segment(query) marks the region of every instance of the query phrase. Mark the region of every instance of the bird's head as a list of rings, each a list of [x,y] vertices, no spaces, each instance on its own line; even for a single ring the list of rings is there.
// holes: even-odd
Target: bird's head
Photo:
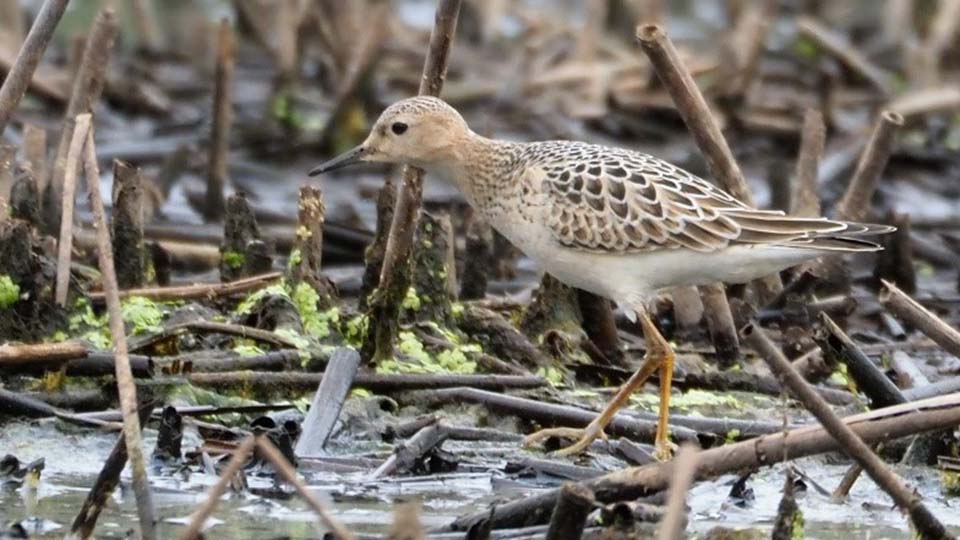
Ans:
[[[382,112],[365,141],[358,146],[310,170],[311,176],[361,162],[403,163],[424,167],[447,159],[462,137],[470,131],[460,113],[439,98],[419,96],[398,101]]]

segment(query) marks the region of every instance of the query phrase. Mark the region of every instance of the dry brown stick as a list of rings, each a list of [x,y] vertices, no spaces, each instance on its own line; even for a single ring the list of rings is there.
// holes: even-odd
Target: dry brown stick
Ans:
[[[680,115],[705,158],[710,171],[724,189],[741,201],[751,206],[755,204],[749,187],[718,124],[690,72],[684,65],[676,49],[661,26],[652,24],[638,26],[637,38],[641,47],[649,58],[660,80],[670,94]]]
[[[923,89],[905,93],[890,102],[888,108],[908,119],[932,113],[954,111],[960,108],[960,88],[953,86],[940,87]]]
[[[125,442],[131,466],[134,490],[137,505],[141,538],[148,540],[156,539],[156,523],[149,482],[146,471],[137,408],[136,388],[128,355],[122,311],[113,260],[113,253],[99,181],[99,173],[92,130],[89,130],[85,150],[84,164],[91,207],[98,239],[98,257],[109,318],[109,326],[114,346],[116,378],[123,420]]]
[[[803,122],[801,142],[796,165],[796,179],[790,202],[790,211],[791,215],[806,217],[819,217],[821,213],[820,199],[818,193],[818,175],[820,160],[823,155],[825,145],[826,131],[822,114],[817,109],[806,109]]]
[[[883,111],[878,118],[870,138],[861,156],[849,185],[838,205],[835,213],[838,219],[857,221],[865,219],[869,212],[872,200],[877,184],[886,165],[893,148],[899,128],[903,126],[904,120],[899,113],[888,111]]]
[[[238,472],[246,463],[257,441],[256,436],[248,435],[234,450],[230,459],[221,474],[217,482],[207,491],[205,500],[191,516],[189,524],[180,536],[180,540],[195,540],[201,538],[200,532],[205,522],[216,508],[220,501],[220,497],[224,494]]]
[[[917,494],[871,450],[869,446],[833,412],[829,406],[792,367],[777,346],[773,344],[760,327],[751,324],[741,329],[741,334],[777,375],[781,382],[818,420],[832,437],[840,444],[845,454],[856,461],[880,487],[886,491],[900,508],[909,515],[922,538],[933,540],[954,538],[928,509]]]
[[[209,151],[209,158],[204,213],[207,222],[219,220],[224,214],[225,206],[224,189],[228,179],[227,156],[229,149],[230,128],[232,121],[232,84],[235,65],[235,40],[230,22],[227,18],[222,18],[219,27],[217,57],[213,98],[213,121]]]
[[[891,94],[893,78],[891,74],[877,66],[844,38],[810,17],[802,17],[796,22],[799,33],[812,41],[819,47],[835,57],[848,68],[856,73],[886,95]]]
[[[267,285],[282,278],[283,274],[278,271],[225,283],[203,284],[163,287],[154,287],[120,290],[120,298],[127,298],[133,296],[138,296],[160,301],[170,301],[200,299],[211,299],[244,293]],[[89,293],[90,300],[94,303],[102,303],[106,297],[102,291]]]
[[[837,450],[839,445],[820,425],[811,425],[785,432],[773,433],[733,444],[728,444],[702,451],[695,479],[701,480],[735,472],[763,467],[782,461],[788,448],[790,458],[794,459]],[[876,410],[847,417],[842,420],[865,440],[872,443],[953,427],[960,421],[960,392],[940,397]],[[598,501],[605,503],[635,498],[659,492],[666,488],[670,477],[670,464],[656,463],[638,467],[628,467],[585,482],[594,492]],[[496,528],[523,526],[537,521],[538,516],[542,517],[555,502],[558,490],[552,490],[497,506],[491,520]],[[479,520],[488,518],[490,513],[483,511],[459,518],[450,526],[456,530],[463,530]]]
[[[12,345],[8,344],[0,345],[0,368],[29,364],[59,363],[88,356],[89,352],[86,346],[82,343],[73,341],[58,343],[22,344]]]
[[[883,280],[884,287],[879,294],[879,301],[883,306],[901,320],[919,330],[949,353],[960,358],[960,332],[931,312],[902,291],[893,283]]]
[[[24,41],[13,65],[7,74],[0,89],[0,136],[4,132],[10,118],[26,91],[37,67],[70,0],[46,0],[43,5],[28,34]]]
[[[312,493],[298,476],[295,470],[277,448],[265,436],[257,439],[257,447],[264,458],[271,462],[280,476],[287,482],[292,485],[319,517],[320,521],[331,533],[335,540],[353,540],[353,534],[331,515],[329,511],[319,499]]]
[[[654,24],[646,24],[638,27],[637,36],[640,45],[650,60],[658,77],[669,93],[679,113],[706,160],[709,170],[725,190],[749,206],[756,205],[746,180],[705,99],[689,71],[683,64],[676,49],[661,26]],[[757,289],[761,296],[761,303],[765,303],[783,288],[778,274],[754,282],[760,285]]]
[[[64,119],[64,123],[54,163],[50,186],[53,196],[49,199],[57,206],[53,208],[44,208],[45,214],[48,218],[47,225],[51,233],[59,230],[60,213],[59,208],[61,191],[65,172],[66,160],[74,127],[74,120],[79,114],[92,112],[94,104],[99,100],[104,86],[110,53],[118,30],[118,25],[112,9],[108,7],[101,10],[94,20],[86,42],[79,68],[73,82],[70,98]]]
[[[406,270],[411,259],[414,233],[417,227],[417,220],[422,198],[423,171],[416,167],[404,166],[401,176],[402,180],[399,190],[381,269],[379,287],[382,293],[375,308],[376,357],[391,354],[396,330],[395,320],[399,304],[408,289],[409,274]],[[439,96],[446,76],[448,60],[462,0],[439,0],[429,46],[424,65],[418,95]]]
[[[658,540],[678,540],[684,538],[683,532],[685,525],[685,503],[686,495],[695,476],[698,464],[698,451],[693,445],[684,445],[671,464],[672,469],[670,485],[668,489],[666,513],[659,526]]]
[[[91,116],[88,112],[77,116],[74,122],[75,126],[64,166],[63,190],[62,213],[60,224],[55,290],[55,302],[65,308],[68,294],[73,240],[74,209],[76,181],[88,133],[91,126]],[[95,179],[88,179],[88,183],[99,180]]]

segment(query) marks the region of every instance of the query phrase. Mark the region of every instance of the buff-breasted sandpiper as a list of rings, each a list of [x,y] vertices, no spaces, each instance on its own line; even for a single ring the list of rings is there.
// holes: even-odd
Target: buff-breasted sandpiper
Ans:
[[[881,248],[863,237],[890,231],[889,227],[814,218],[790,217],[779,211],[754,209],[710,183],[660,159],[635,151],[570,141],[512,142],[490,139],[474,133],[455,109],[436,97],[413,97],[394,103],[381,114],[364,143],[310,171],[314,175],[359,162],[381,162],[413,165],[454,182],[470,204],[496,229],[545,270],[564,283],[609,298],[640,321],[648,348],[642,366],[619,390],[601,414],[583,430],[561,428],[542,430],[528,437],[528,444],[552,435],[580,438],[576,443],[560,452],[564,455],[581,451],[597,438],[634,391],[659,369],[660,403],[655,443],[659,455],[669,455],[667,425],[674,352],[648,316],[646,303],[660,289],[683,285],[701,285],[719,282],[744,283],[829,253],[874,251]]]

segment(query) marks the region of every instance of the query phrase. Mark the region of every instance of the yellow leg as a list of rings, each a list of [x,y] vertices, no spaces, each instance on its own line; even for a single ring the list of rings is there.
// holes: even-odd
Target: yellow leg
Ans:
[[[605,438],[604,429],[613,419],[618,411],[626,405],[631,394],[644,384],[656,370],[660,369],[660,411],[655,440],[658,458],[663,459],[669,458],[671,452],[667,429],[670,389],[674,359],[674,354],[668,342],[661,335],[645,311],[641,309],[637,311],[642,326],[647,349],[642,366],[619,389],[616,394],[600,414],[585,429],[565,428],[551,428],[538,431],[526,437],[523,443],[525,447],[550,437],[579,438],[576,443],[557,452],[559,456],[581,453],[597,438]]]

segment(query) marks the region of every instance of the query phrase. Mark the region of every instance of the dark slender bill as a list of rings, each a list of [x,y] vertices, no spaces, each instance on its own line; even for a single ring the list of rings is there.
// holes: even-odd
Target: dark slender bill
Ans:
[[[308,173],[310,177],[323,173],[351,165],[360,162],[365,150],[363,146],[360,145],[314,168]]]

